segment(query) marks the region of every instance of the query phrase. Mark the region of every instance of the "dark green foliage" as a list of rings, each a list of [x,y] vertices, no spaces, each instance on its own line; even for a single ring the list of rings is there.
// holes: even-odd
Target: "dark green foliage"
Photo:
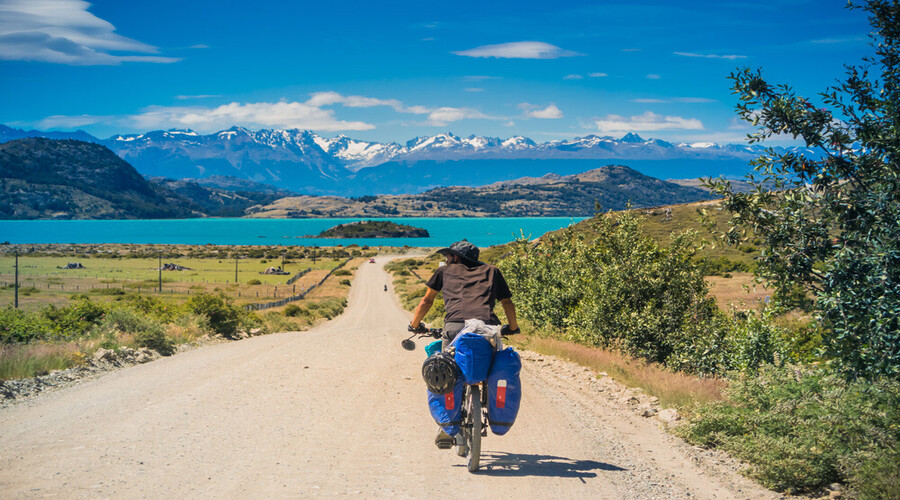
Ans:
[[[296,317],[304,315],[306,312],[304,309],[295,304],[290,304],[284,307],[283,312],[284,316],[291,317]]]
[[[710,187],[725,198],[723,207],[734,214],[724,238],[727,243],[740,244],[744,228],[761,240],[762,252],[758,260],[760,274],[783,290],[799,285],[816,296],[815,310],[824,328],[823,342],[834,366],[852,377],[886,375],[900,379],[900,139],[900,2],[871,0],[861,7],[870,14],[875,57],[867,58],[865,67],[848,67],[844,81],[820,94],[821,105],[795,94],[788,86],[767,84],[760,72],[743,69],[731,75],[741,117],[760,127],[750,140],[756,143],[779,133],[802,139],[808,147],[822,155],[818,161],[791,153],[779,154],[771,151],[754,162],[761,179],[750,179],[759,189],[745,193],[734,192],[727,181],[712,181]],[[763,183],[776,186],[774,190],[763,189]]]
[[[753,464],[752,474],[765,485],[778,491],[811,494],[834,482],[848,482],[861,493],[867,491],[876,493],[865,498],[897,498],[900,494],[900,462],[896,461],[900,447],[900,384],[882,378],[871,382],[850,382],[819,370],[813,371],[768,366],[756,375],[735,377],[729,387],[726,401],[702,407],[681,432],[691,441],[703,445],[721,447],[732,454]]]
[[[399,224],[388,221],[376,221],[368,220],[338,225],[322,232],[318,236],[324,238],[394,238],[417,237],[429,237],[428,231],[421,228],[416,228],[412,226]]]
[[[201,293],[191,296],[186,302],[185,307],[192,313],[205,316],[208,318],[210,326],[215,332],[230,338],[234,337],[241,323],[241,320],[245,313],[242,309],[234,305],[231,299],[221,294]]]

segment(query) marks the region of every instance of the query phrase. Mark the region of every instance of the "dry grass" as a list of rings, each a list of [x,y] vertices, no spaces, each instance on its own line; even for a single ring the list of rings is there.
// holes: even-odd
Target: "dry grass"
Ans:
[[[533,336],[512,337],[511,343],[538,353],[559,357],[592,369],[599,372],[605,372],[614,379],[627,386],[640,388],[646,393],[657,397],[662,405],[668,407],[686,408],[697,403],[705,403],[722,399],[722,393],[725,383],[721,379],[704,378],[673,372],[661,366],[635,359],[620,353],[549,338]]]
[[[67,368],[83,362],[84,356],[79,346],[74,343],[37,343],[24,345],[6,345],[0,344],[0,380],[31,377],[47,374],[52,371]]]
[[[766,299],[773,294],[773,290],[755,282],[754,277],[751,273],[733,273],[732,277],[728,278],[717,276],[709,276],[705,278],[709,286],[709,293],[715,298],[720,309],[727,311],[733,306],[742,309],[756,309],[762,307]]]

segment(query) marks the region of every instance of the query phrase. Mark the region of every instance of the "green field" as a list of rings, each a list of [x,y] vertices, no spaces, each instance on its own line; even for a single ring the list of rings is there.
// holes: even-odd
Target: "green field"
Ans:
[[[135,293],[156,296],[168,301],[181,301],[190,295],[205,291],[220,291],[233,298],[237,304],[268,301],[301,293],[320,280],[331,270],[346,260],[352,253],[337,250],[330,255],[317,255],[315,259],[306,257],[302,248],[286,247],[294,257],[284,259],[284,269],[289,275],[261,274],[268,268],[282,266],[282,258],[257,258],[242,256],[237,258],[187,257],[193,248],[180,248],[166,252],[169,257],[158,258],[143,256],[149,253],[147,247],[118,246],[113,253],[92,254],[59,246],[44,246],[32,253],[19,254],[19,306],[25,309],[35,309],[47,304],[64,304],[75,294],[114,298],[118,295]],[[14,301],[15,257],[8,251],[0,256],[0,306],[12,305]],[[180,271],[159,271],[161,261],[188,268]],[[307,269],[311,270],[290,286],[286,281],[297,273]],[[78,262],[84,269],[63,269],[67,264]],[[160,275],[162,279],[162,292],[158,291]],[[207,251],[208,256],[216,253]]]

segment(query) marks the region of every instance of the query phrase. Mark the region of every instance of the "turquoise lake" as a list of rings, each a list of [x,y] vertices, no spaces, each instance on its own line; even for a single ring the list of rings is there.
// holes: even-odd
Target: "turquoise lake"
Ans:
[[[506,243],[522,235],[535,238],[547,232],[559,229],[584,219],[583,217],[524,217],[519,218],[386,218],[365,220],[386,220],[427,229],[431,237],[425,238],[330,239],[308,237],[339,224],[362,220],[357,218],[313,219],[251,219],[229,218],[166,220],[64,220],[0,221],[0,242],[21,243],[130,243],[243,245],[279,245],[330,246],[354,244],[376,246],[445,246],[464,237],[480,247]]]

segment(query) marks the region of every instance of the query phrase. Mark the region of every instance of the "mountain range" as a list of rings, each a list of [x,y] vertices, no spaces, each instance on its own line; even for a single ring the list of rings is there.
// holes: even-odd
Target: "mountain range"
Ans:
[[[134,167],[103,145],[74,140],[27,138],[0,143],[0,219],[92,219],[179,218],[213,216],[289,217],[482,216],[590,216],[598,209],[622,209],[629,203],[638,207],[703,200],[711,197],[707,191],[658,180],[624,166],[606,166],[575,175],[564,176],[549,174],[538,178],[528,177],[478,187],[450,186],[434,188],[423,193],[350,197],[297,195],[289,191],[279,190],[245,180],[214,176],[198,180],[157,177],[145,178]]]
[[[176,179],[224,176],[264,183],[305,194],[325,194],[356,195],[415,193],[450,185],[476,186],[523,177],[540,177],[547,174],[572,175],[609,164],[626,165],[650,176],[665,178],[684,178],[704,176],[741,176],[749,170],[748,162],[766,151],[759,145],[721,145],[713,143],[674,143],[628,134],[618,139],[593,135],[539,143],[521,135],[505,139],[476,136],[464,138],[448,133],[427,137],[417,137],[403,144],[360,141],[342,135],[326,138],[307,130],[267,130],[251,131],[237,126],[205,136],[189,130],[152,131],[143,134],[115,135],[107,139],[99,139],[81,131],[71,133],[26,131],[0,125],[0,143],[25,137],[43,137],[80,140],[104,145],[131,164],[144,176]],[[813,157],[813,151],[793,148],[798,153]]]

